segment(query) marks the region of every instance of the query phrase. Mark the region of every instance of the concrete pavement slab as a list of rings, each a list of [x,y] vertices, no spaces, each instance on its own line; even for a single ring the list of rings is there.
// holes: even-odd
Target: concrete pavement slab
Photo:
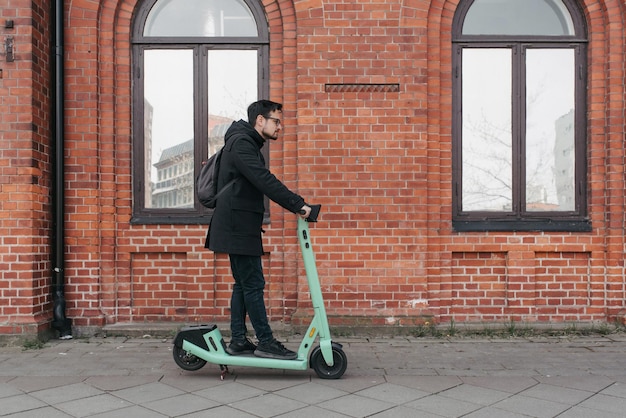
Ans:
[[[162,399],[152,401],[142,404],[143,407],[169,417],[174,417],[183,416],[192,413],[210,410],[220,405],[220,403],[210,400],[196,394],[183,394],[170,397],[165,397]]]
[[[97,395],[56,404],[54,406],[64,412],[74,417],[80,416],[85,417],[95,415],[101,413],[113,411],[131,406],[132,404],[111,394],[105,393]]]
[[[242,384],[235,382],[223,382],[221,385],[197,391],[195,393],[208,399],[221,402],[223,404],[229,404],[250,398],[255,398],[263,395],[268,392],[251,386],[247,384]]]
[[[395,406],[393,403],[365,397],[354,394],[349,394],[343,397],[323,402],[319,404],[321,408],[341,413],[347,416],[354,417],[364,417],[373,416],[378,413],[392,408]]]
[[[459,400],[453,400],[440,395],[435,394],[406,404],[407,407],[413,408],[418,411],[425,412],[445,417],[457,417],[464,416],[474,411],[480,410],[482,406],[476,403]]]
[[[247,399],[229,404],[232,408],[243,411],[252,415],[266,418],[273,417],[289,413],[306,407],[307,404],[270,393],[257,397]]]
[[[316,382],[308,382],[303,384],[290,387],[274,392],[281,396],[298,401],[304,402],[315,405],[325,401],[342,397],[347,395],[350,393]]]
[[[539,418],[545,418],[556,417],[563,412],[570,408],[571,405],[559,402],[558,399],[552,400],[548,400],[538,399],[521,395],[516,395],[503,400],[491,406],[498,410],[503,410],[515,413],[522,413],[527,416]]]

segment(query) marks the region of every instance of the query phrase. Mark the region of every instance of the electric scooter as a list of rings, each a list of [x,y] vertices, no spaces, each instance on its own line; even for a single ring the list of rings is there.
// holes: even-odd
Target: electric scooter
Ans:
[[[314,255],[311,243],[308,222],[316,222],[322,205],[311,205],[312,211],[307,219],[298,216],[298,236],[304,263],[314,314],[297,352],[297,358],[293,360],[263,358],[257,357],[252,354],[231,355],[226,352],[226,344],[217,325],[195,325],[182,328],[174,338],[173,355],[176,364],[184,370],[193,371],[201,369],[207,362],[220,365],[222,381],[229,372],[228,366],[238,366],[295,370],[305,370],[311,367],[321,379],[339,379],[344,373],[347,367],[347,357],[343,350],[342,345],[331,340],[330,332]],[[319,345],[312,350],[315,340],[319,335]]]

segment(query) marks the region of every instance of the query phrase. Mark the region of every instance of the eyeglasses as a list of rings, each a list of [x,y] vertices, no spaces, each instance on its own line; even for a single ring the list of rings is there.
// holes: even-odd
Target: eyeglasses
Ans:
[[[264,116],[265,119],[272,120],[275,122],[276,126],[281,125],[281,120],[278,118],[271,117],[267,116]]]

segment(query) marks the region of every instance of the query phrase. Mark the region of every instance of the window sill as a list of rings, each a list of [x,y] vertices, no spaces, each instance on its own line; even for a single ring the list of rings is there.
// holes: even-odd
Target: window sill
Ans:
[[[590,232],[592,228],[590,220],[535,220],[532,219],[528,220],[467,220],[463,221],[457,220],[453,220],[452,225],[455,232],[486,232],[490,231],[513,232],[528,232],[532,231],[553,232]]]

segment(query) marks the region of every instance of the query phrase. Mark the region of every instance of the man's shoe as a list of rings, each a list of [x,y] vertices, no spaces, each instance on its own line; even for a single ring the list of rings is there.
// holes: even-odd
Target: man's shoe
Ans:
[[[279,359],[292,360],[297,358],[297,353],[290,350],[284,347],[280,342],[274,339],[267,343],[259,343],[259,344],[254,352],[255,356],[264,358]]]
[[[253,354],[258,347],[247,338],[243,341],[232,341],[227,348],[226,351],[231,355]]]

